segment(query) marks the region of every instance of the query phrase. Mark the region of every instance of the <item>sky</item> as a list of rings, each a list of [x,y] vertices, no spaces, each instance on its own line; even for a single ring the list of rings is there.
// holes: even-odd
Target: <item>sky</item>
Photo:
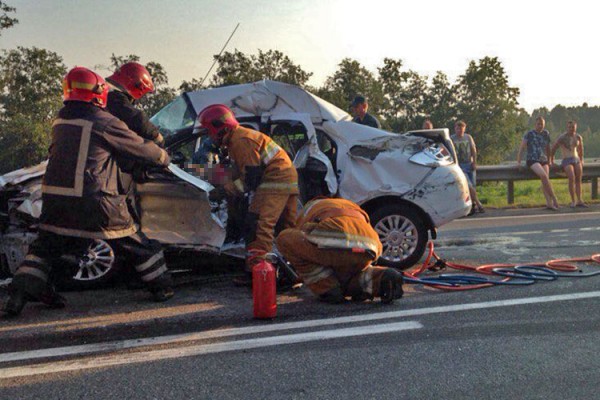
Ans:
[[[591,106],[600,104],[600,52],[596,47],[598,6],[592,1],[516,0],[495,1],[451,0],[386,1],[382,0],[122,0],[2,0],[16,9],[17,25],[0,33],[0,49],[13,49],[19,46],[44,48],[60,54],[68,68],[80,65],[103,71],[97,66],[108,65],[111,54],[122,55],[137,54],[143,63],[154,61],[161,63],[167,72],[170,86],[177,87],[183,81],[204,76],[236,25],[241,24],[226,48],[230,51],[237,49],[247,54],[256,54],[258,50],[280,50],[313,76],[308,83],[318,87],[335,71],[343,58],[355,59],[375,73],[385,57],[403,60],[405,67],[431,77],[438,71],[444,72],[452,82],[465,71],[470,61],[476,61],[486,56],[499,57],[512,85],[520,88],[519,104],[530,112],[541,106],[551,108],[558,104],[573,106],[586,102]]]

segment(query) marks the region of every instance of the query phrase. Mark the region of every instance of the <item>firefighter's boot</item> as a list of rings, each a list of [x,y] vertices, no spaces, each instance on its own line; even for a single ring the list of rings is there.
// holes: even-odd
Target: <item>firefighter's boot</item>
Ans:
[[[400,299],[403,295],[403,290],[402,286],[404,281],[402,273],[392,268],[388,268],[383,274],[380,281],[379,294],[382,303],[386,304],[390,304],[396,299]]]
[[[342,291],[340,287],[336,287],[320,295],[319,296],[319,300],[326,303],[333,304],[340,304],[344,302],[345,298]]]
[[[59,309],[66,307],[66,300],[62,295],[58,294],[53,286],[47,286],[46,290],[40,295],[39,300],[41,302],[47,306],[51,308]]]
[[[10,297],[9,298],[2,309],[2,311],[10,316],[16,317],[20,314],[28,300],[29,300],[29,296],[23,290],[17,289],[11,286],[9,290]]]

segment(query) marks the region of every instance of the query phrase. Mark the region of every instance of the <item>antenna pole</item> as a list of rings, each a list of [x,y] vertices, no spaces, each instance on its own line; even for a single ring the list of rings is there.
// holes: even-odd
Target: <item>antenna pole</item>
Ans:
[[[223,47],[218,55],[214,60],[213,63],[209,69],[205,76],[202,80],[200,84],[200,86],[202,86],[204,82],[214,67],[216,63],[228,44],[231,39],[237,30],[240,24],[239,22],[225,43]]]

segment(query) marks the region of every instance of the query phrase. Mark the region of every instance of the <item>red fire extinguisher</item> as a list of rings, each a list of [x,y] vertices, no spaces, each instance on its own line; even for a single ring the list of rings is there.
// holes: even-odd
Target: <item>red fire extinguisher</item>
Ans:
[[[276,271],[272,264],[263,259],[253,267],[252,274],[253,301],[254,311],[254,318],[261,319],[275,318],[277,307],[276,300]]]

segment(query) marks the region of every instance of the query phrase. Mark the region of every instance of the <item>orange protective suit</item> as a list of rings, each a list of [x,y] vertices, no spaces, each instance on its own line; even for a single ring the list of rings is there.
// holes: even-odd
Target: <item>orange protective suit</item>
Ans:
[[[324,198],[313,200],[307,204],[303,213],[298,219],[296,228],[286,229],[277,238],[277,246],[282,255],[289,261],[314,294],[323,295],[339,287],[344,295],[359,298],[368,298],[379,297],[381,277],[387,268],[370,266],[381,254],[382,248],[378,235],[370,225],[367,213],[354,203],[344,199]]]
[[[223,137],[223,145],[227,147],[229,156],[236,168],[239,175],[238,179],[225,185],[225,189],[229,195],[234,196],[244,193],[248,201],[248,210],[245,220],[246,261],[248,270],[267,253],[271,251],[275,234],[276,225],[281,229],[292,227],[295,223],[297,208],[298,184],[297,173],[287,153],[265,134],[240,126]]]

